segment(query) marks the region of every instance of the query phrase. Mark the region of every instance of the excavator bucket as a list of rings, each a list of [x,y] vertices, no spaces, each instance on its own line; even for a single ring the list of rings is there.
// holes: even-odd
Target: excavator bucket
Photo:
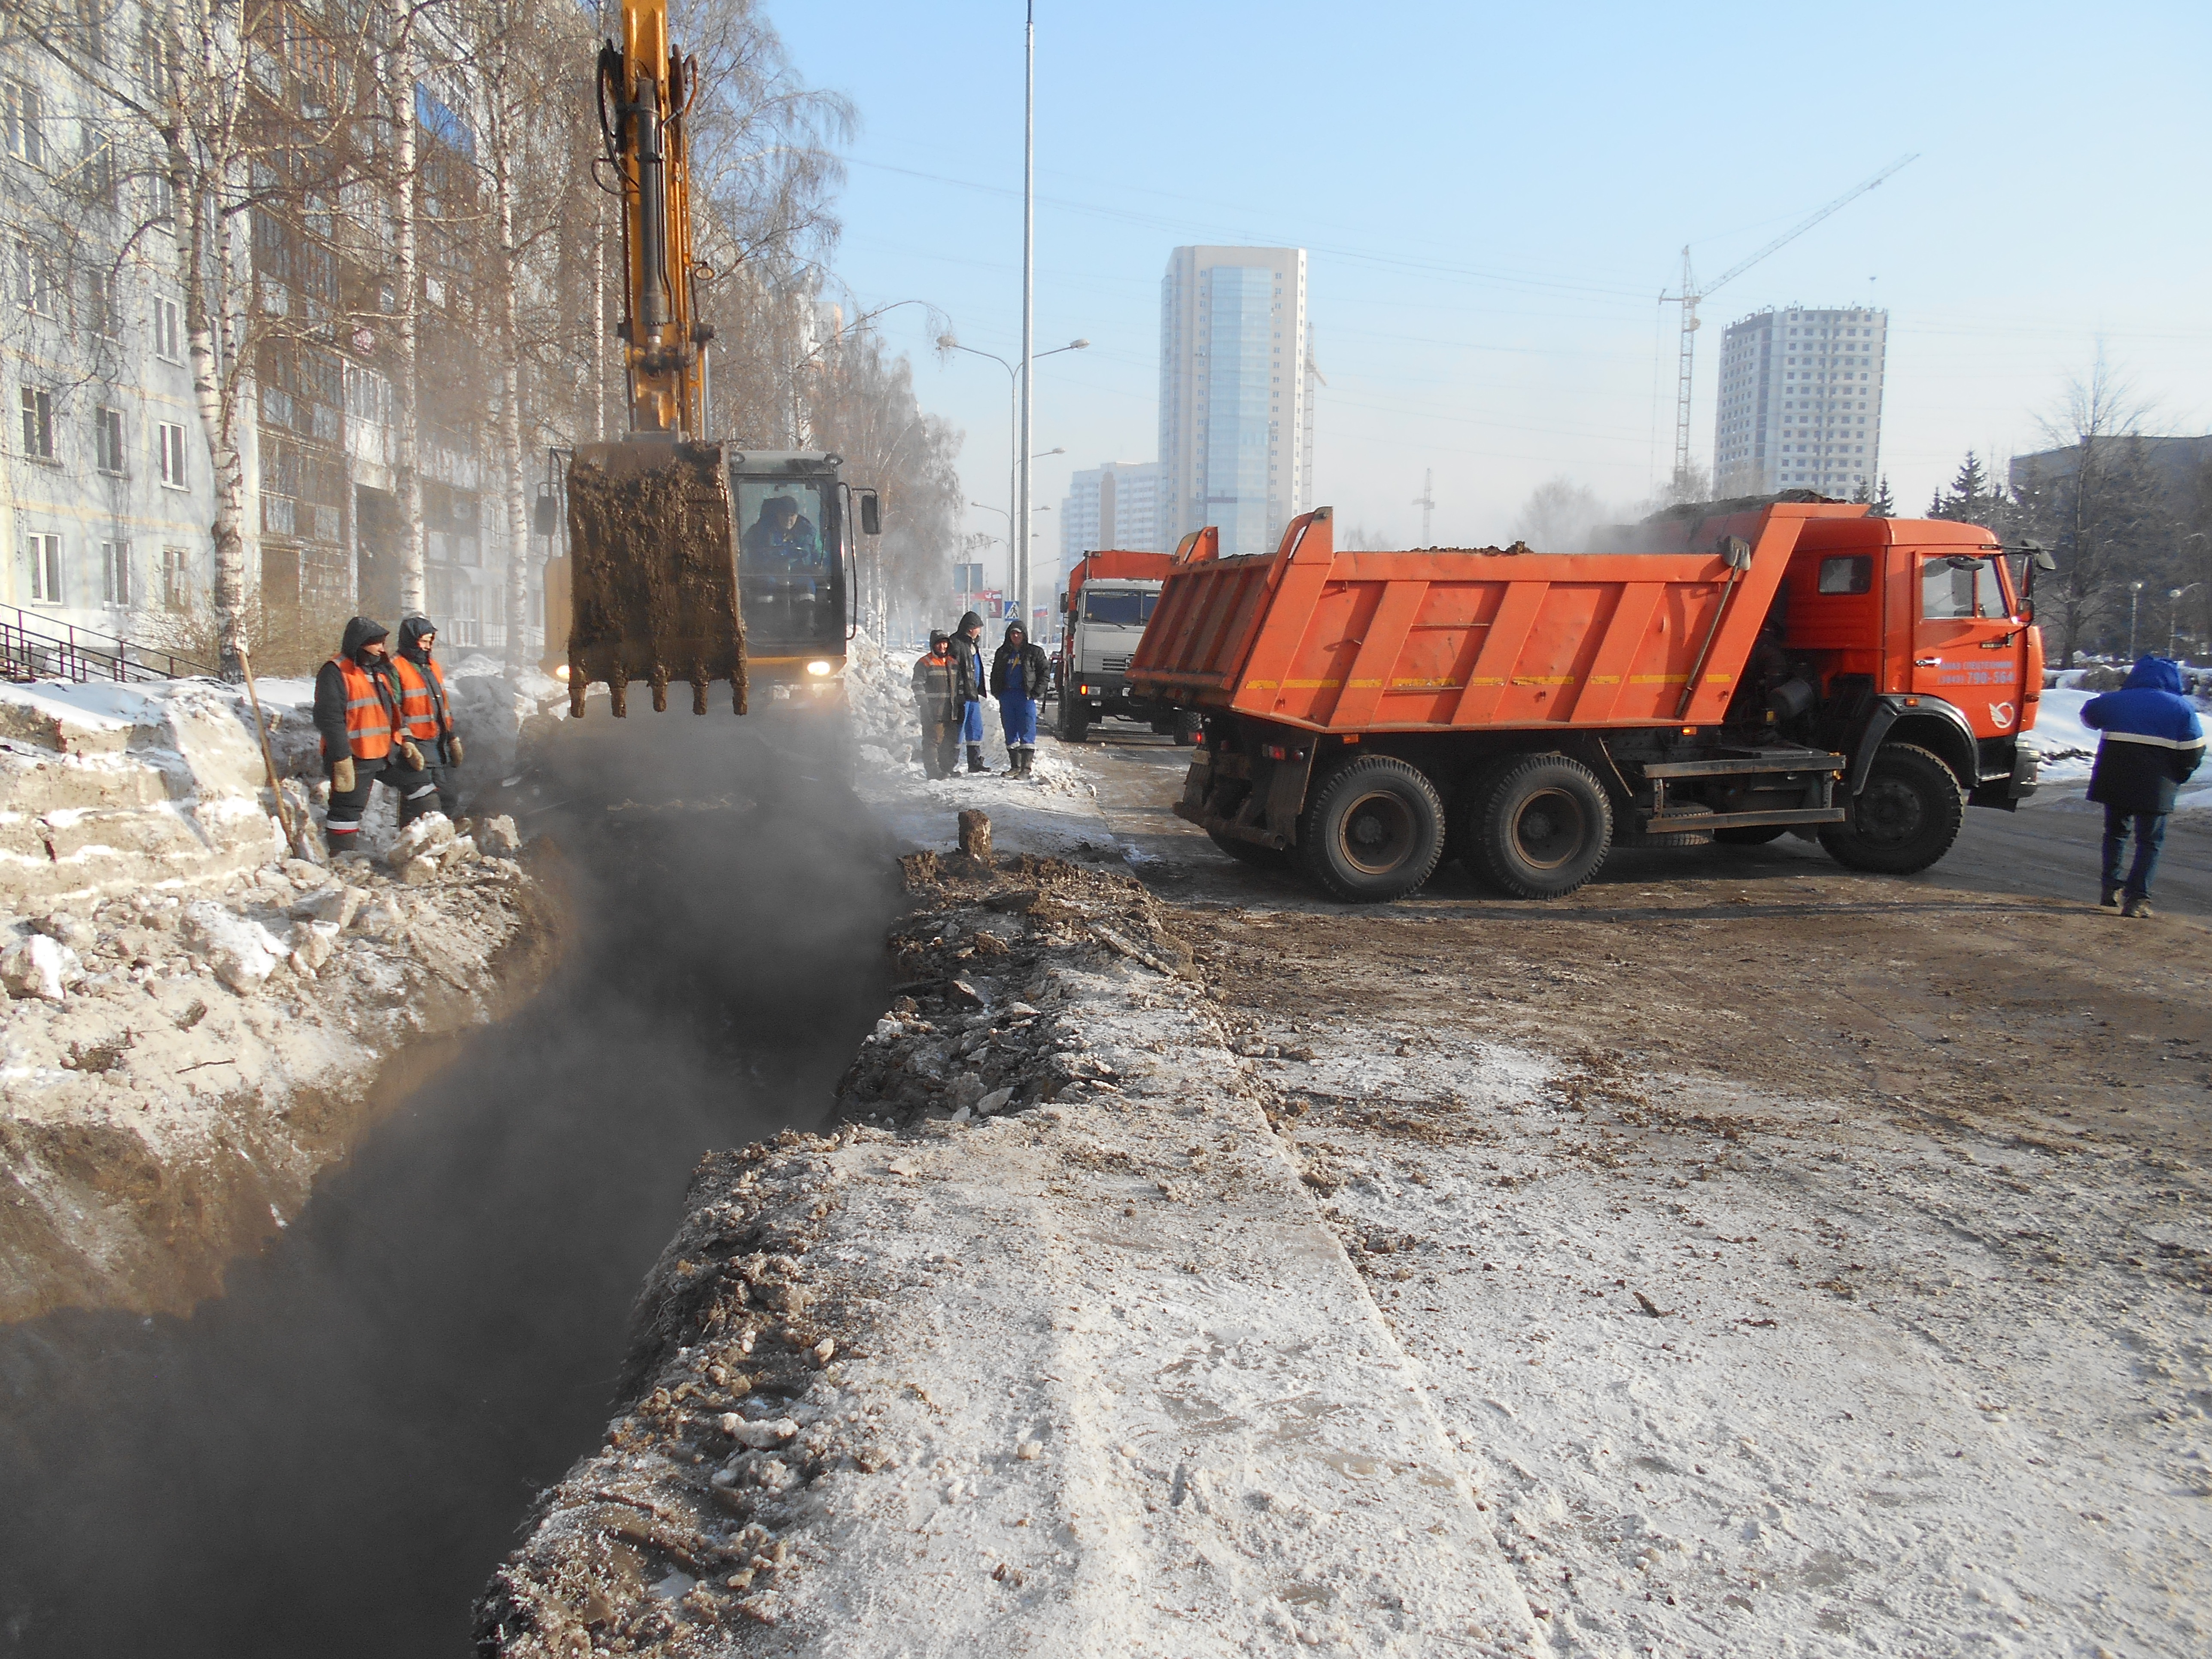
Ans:
[[[655,711],[665,711],[671,680],[690,682],[694,714],[706,714],[709,681],[728,680],[737,714],[748,709],[744,632],[738,605],[729,490],[720,446],[655,436],[578,447],[568,475],[569,560],[568,689],[572,717],[583,715],[586,687],[594,680],[609,685],[613,714],[625,716],[630,683],[648,682]]]

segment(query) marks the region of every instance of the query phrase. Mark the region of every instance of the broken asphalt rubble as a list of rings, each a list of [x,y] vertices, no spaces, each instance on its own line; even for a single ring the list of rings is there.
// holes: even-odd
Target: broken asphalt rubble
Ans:
[[[601,1445],[546,1495],[478,1608],[478,1650],[522,1659],[609,1650],[672,1656],[792,1650],[848,1655],[1089,1652],[1172,1656],[1287,1650],[1533,1652],[1536,1628],[1423,1390],[1265,1114],[1266,1098],[1157,902],[1133,881],[1053,860],[918,854],[904,860],[915,909],[890,940],[903,983],[840,1086],[840,1127],[707,1158],[696,1173],[685,1220],[645,1286],[619,1413]]]

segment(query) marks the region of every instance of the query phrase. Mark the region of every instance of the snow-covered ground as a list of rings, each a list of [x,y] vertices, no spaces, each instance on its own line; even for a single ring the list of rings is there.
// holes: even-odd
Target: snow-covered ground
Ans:
[[[2212,1644],[2212,1468],[2203,1287],[2190,1267],[2212,1249],[2203,1216],[2144,1183],[2136,1158],[1839,1115],[1828,1104],[1565,1061],[1456,1030],[1395,1023],[1269,1070],[1284,1091],[1325,1102],[1297,1133],[1385,1312],[1465,1455],[1469,1479],[1498,1502],[1517,1575],[1564,1652],[1601,1654],[2201,1654]]]

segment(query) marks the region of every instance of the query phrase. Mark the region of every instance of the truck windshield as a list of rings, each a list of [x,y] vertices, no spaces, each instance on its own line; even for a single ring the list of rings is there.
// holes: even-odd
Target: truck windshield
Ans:
[[[1084,617],[1085,621],[1109,625],[1139,626],[1148,621],[1158,595],[1150,592],[1126,591],[1091,592],[1085,593]]]

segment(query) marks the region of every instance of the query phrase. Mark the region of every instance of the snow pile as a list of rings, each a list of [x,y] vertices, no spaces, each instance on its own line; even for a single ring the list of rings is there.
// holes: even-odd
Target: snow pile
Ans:
[[[845,680],[846,697],[855,737],[861,746],[879,750],[886,760],[908,761],[915,754],[921,738],[920,724],[913,696],[911,678],[914,653],[888,652],[866,629],[859,629],[849,641]]]
[[[409,884],[359,857],[336,868],[265,857],[215,893],[138,885],[119,896],[10,901],[0,915],[0,1143],[8,1146],[15,1202],[0,1275],[0,1320],[73,1304],[184,1310],[219,1287],[222,1263],[304,1203],[317,1170],[348,1150],[382,1059],[422,1037],[489,1021],[533,984],[548,939],[532,885],[513,861],[459,859],[426,884]]]
[[[2085,781],[2089,775],[2100,735],[2081,723],[2080,712],[2084,704],[2099,692],[2062,686],[2044,690],[2037,708],[2036,724],[2021,740],[2038,757],[2039,782],[2051,784]],[[2081,672],[2076,670],[2064,678],[2078,680]]]
[[[44,682],[0,687],[0,903],[128,890],[147,882],[218,880],[285,850],[270,807],[264,767],[244,690],[202,679],[134,685]],[[311,727],[270,708],[280,774],[313,735]]]
[[[778,1650],[854,1656],[1108,1652],[1172,1659],[1236,1653],[1528,1653],[1540,1628],[1500,1560],[1486,1501],[1468,1486],[1423,1391],[1260,1112],[1202,989],[1175,970],[1179,949],[1136,885],[1030,860],[989,876],[909,861],[924,918],[899,936],[902,964],[933,976],[871,1046],[898,1052],[887,1096],[868,1056],[848,1083],[849,1109],[925,1115],[908,1136],[865,1126],[709,1158],[696,1176],[684,1224],[648,1282],[621,1416],[539,1509],[540,1522],[479,1606],[479,1650],[520,1659],[607,1648],[661,1656],[731,1650],[748,1625],[778,1626]],[[1014,1093],[995,1115],[945,1121],[945,1093],[1000,1065]]]

